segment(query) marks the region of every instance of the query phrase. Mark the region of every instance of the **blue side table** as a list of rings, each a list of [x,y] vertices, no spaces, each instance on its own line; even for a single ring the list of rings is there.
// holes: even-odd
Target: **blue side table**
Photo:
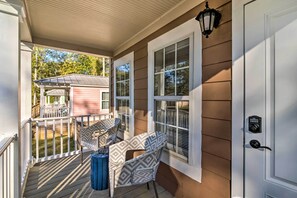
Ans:
[[[108,174],[108,154],[103,154],[93,153],[95,154],[91,154],[91,187],[95,190],[103,190],[108,189],[108,180],[109,182]]]

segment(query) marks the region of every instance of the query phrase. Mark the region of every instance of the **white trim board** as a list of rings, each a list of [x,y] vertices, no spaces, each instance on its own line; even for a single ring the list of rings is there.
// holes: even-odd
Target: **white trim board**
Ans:
[[[244,5],[254,0],[233,0],[232,3],[232,94],[233,92],[232,99],[232,158],[231,193],[231,197],[237,198],[244,197],[244,79],[244,40]]]
[[[130,81],[129,96],[129,108],[130,106],[129,112],[130,116],[129,117],[129,134],[125,132],[124,135],[124,139],[135,136],[134,135],[134,51],[114,61],[113,69],[113,73],[114,79],[113,77],[114,94],[113,92],[114,99],[113,103],[114,107],[113,112],[114,110],[114,116],[118,118],[118,114],[116,110],[116,67],[129,63],[130,65],[130,76],[129,83]]]
[[[202,82],[201,78],[202,74],[202,40],[201,33],[199,25],[195,19],[192,19],[179,26],[153,40],[148,43],[148,131],[154,131],[154,123],[153,119],[154,113],[154,84],[153,86],[154,78],[154,52],[173,43],[177,42],[185,38],[189,37],[192,42],[190,45],[190,92],[189,96],[190,100],[190,118],[199,118],[194,120],[190,121],[189,132],[190,130],[189,139],[189,162],[185,163],[172,155],[168,155],[168,152],[163,152],[162,161],[172,167],[178,170],[184,174],[201,183],[201,115],[202,99],[201,95],[202,91]]]

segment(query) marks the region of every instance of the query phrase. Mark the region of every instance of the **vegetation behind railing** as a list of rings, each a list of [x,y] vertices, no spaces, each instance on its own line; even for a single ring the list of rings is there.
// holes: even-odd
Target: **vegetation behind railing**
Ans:
[[[35,118],[40,116],[40,104],[39,103],[37,104],[33,106],[32,105],[32,110],[31,114],[32,118]]]
[[[35,163],[38,162],[61,157],[75,154],[79,152],[77,141],[78,137],[77,130],[78,125],[88,126],[94,122],[105,119],[110,118],[113,114],[95,114],[91,115],[70,116],[64,117],[42,118],[33,119],[31,120],[32,134],[32,153]]]

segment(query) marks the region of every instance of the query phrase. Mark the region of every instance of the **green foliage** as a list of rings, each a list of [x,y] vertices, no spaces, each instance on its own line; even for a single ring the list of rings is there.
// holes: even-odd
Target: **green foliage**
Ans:
[[[35,92],[38,101],[40,97],[39,94],[40,89],[36,86],[34,86],[35,74],[37,80],[50,77],[61,76],[69,74],[85,74],[92,75],[103,76],[103,61],[105,60],[105,76],[109,76],[109,70],[110,66],[108,60],[108,59],[103,59],[102,57],[98,57],[82,54],[73,53],[69,52],[59,51],[51,49],[36,47],[34,47],[32,55],[32,98]]]

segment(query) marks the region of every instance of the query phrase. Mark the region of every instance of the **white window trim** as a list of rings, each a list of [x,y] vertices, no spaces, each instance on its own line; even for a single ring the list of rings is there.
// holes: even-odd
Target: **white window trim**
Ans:
[[[114,61],[113,72],[114,80],[113,78],[114,88],[114,113],[115,117],[118,117],[118,113],[116,109],[116,98],[117,100],[116,91],[116,67],[129,63],[130,65],[130,69],[129,80],[130,84],[129,93],[129,118],[129,132],[125,131],[124,134],[124,139],[127,139],[134,136],[134,52],[132,52]]]
[[[100,111],[105,111],[109,112],[109,108],[105,109],[103,109],[103,104],[102,106],[103,99],[102,101],[103,97],[103,93],[109,93],[110,94],[109,90],[100,90]],[[109,96],[108,100],[104,100],[104,101],[108,101],[110,104],[110,98]]]
[[[171,44],[180,41],[184,38],[189,37],[193,37],[193,43],[190,47],[190,70],[190,74],[192,74],[190,84],[190,117],[191,119],[189,129],[189,163],[186,163],[173,156],[168,154],[168,152],[164,152],[162,156],[162,161],[172,167],[176,169],[195,180],[201,182],[202,169],[201,168],[201,131],[202,85],[202,39],[199,25],[195,19],[192,19],[188,21],[170,31],[153,40],[148,43],[148,131],[154,131],[154,83],[154,52]]]

